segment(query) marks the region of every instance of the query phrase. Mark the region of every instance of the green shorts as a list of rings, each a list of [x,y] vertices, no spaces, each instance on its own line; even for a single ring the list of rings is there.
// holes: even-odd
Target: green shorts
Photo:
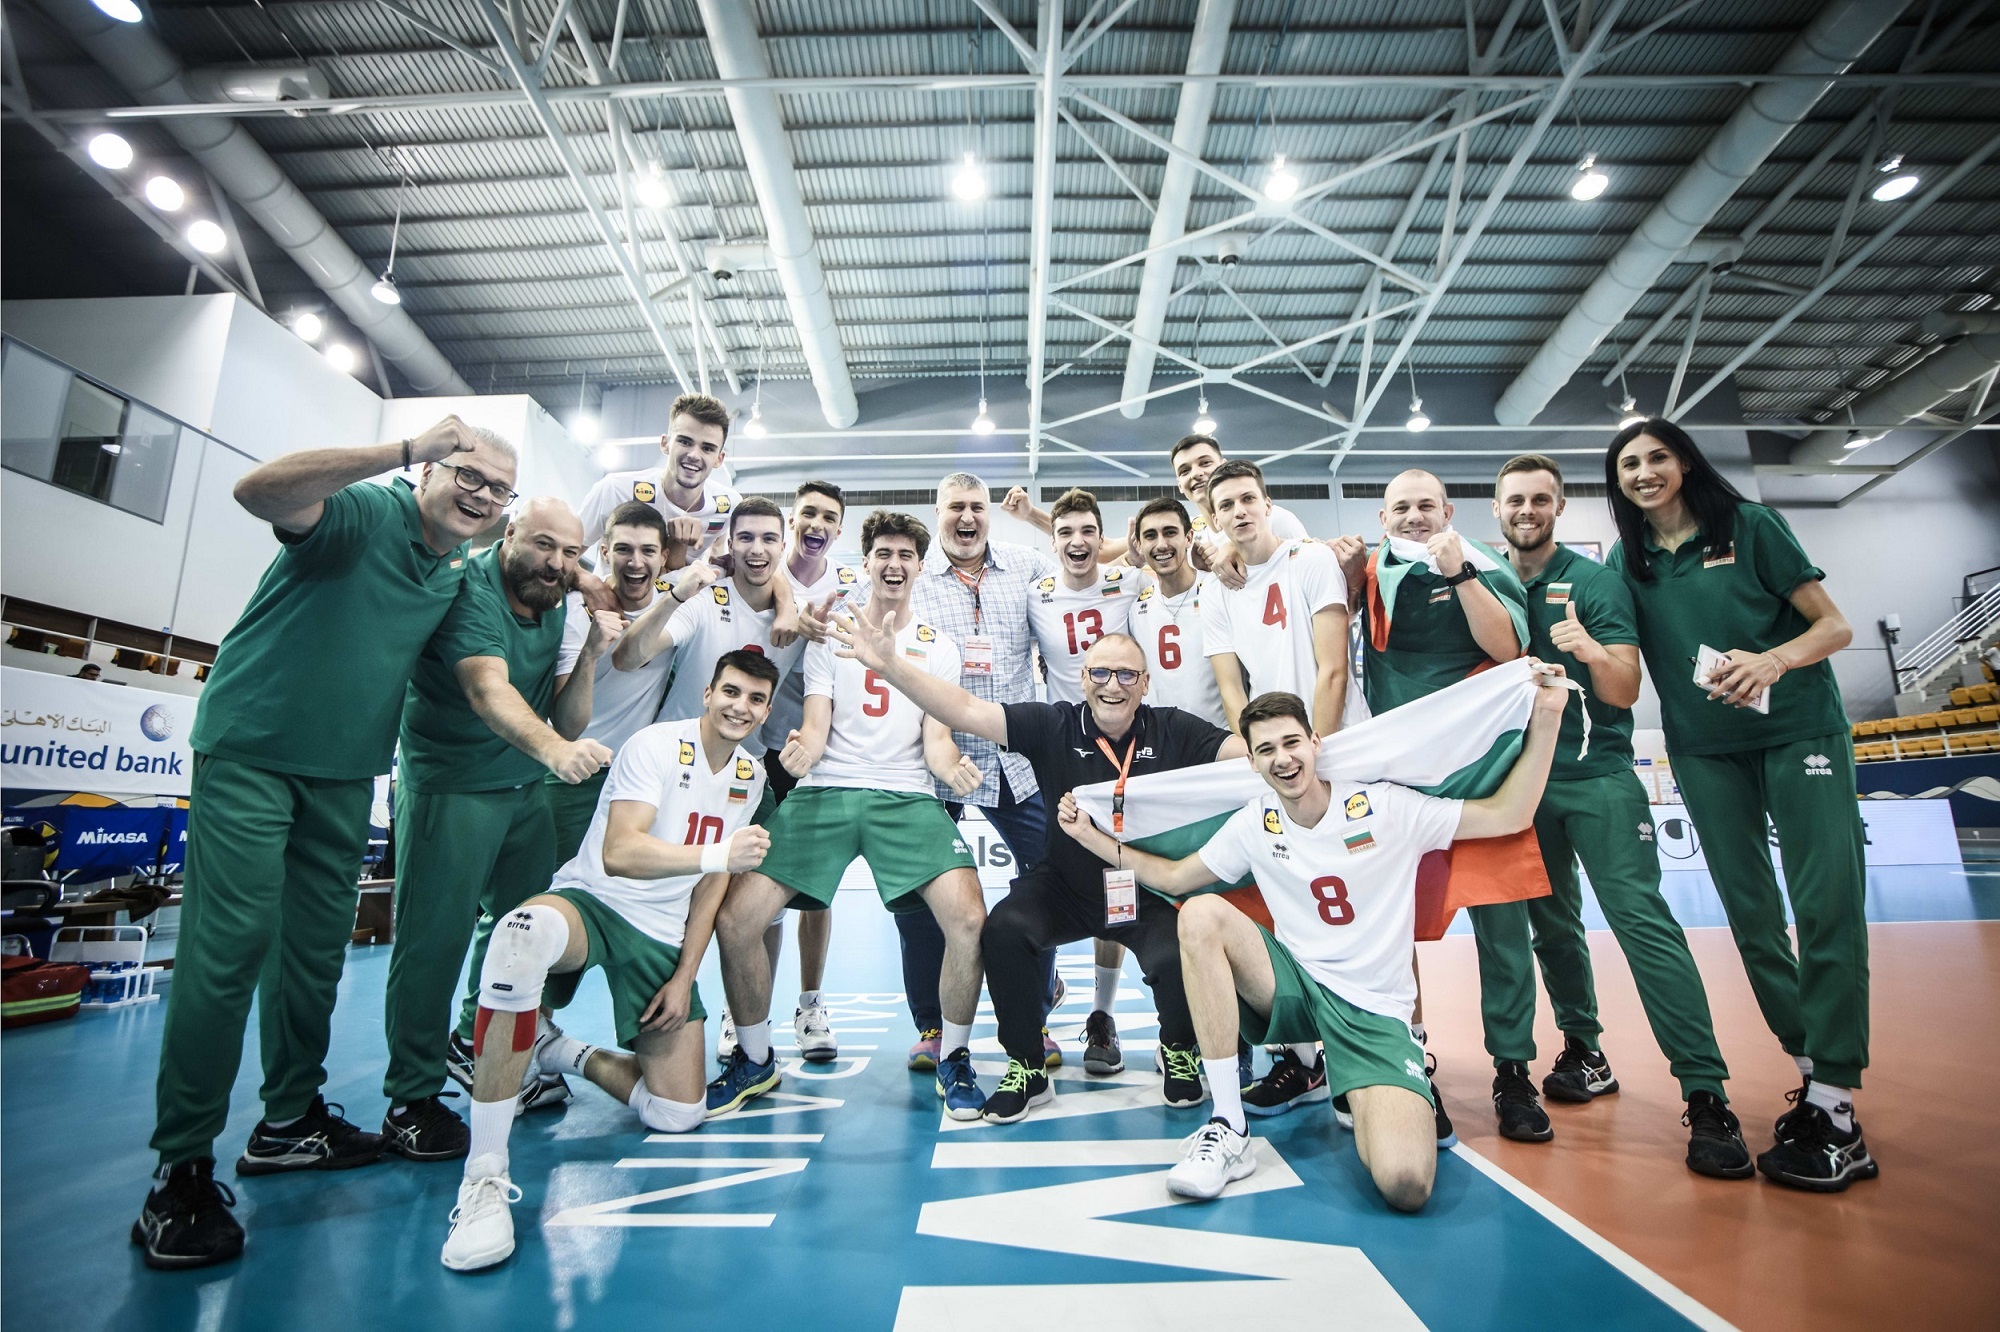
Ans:
[[[772,845],[758,871],[797,894],[790,905],[804,910],[830,906],[845,870],[858,855],[867,861],[883,903],[896,913],[923,909],[915,892],[949,870],[975,868],[974,858],[942,803],[931,795],[849,788],[800,786],[791,792],[766,825]]]
[[[641,1029],[641,1015],[679,966],[681,950],[652,938],[631,925],[611,907],[584,889],[565,888],[551,894],[569,903],[583,919],[588,935],[588,951],[583,970],[601,967],[612,997],[617,1040],[622,1048],[632,1049]],[[697,986],[691,988],[688,1022],[697,1022],[707,1017]],[[568,978],[550,977],[551,982]],[[573,993],[573,979],[567,988]]]
[[[1424,1052],[1405,1021],[1361,1009],[1314,979],[1270,932],[1260,927],[1274,976],[1274,996],[1268,1018],[1239,1000],[1240,1031],[1251,1044],[1294,1044],[1317,1040],[1324,1045],[1329,1092],[1338,1096],[1358,1088],[1383,1085],[1403,1087],[1430,1099]]]

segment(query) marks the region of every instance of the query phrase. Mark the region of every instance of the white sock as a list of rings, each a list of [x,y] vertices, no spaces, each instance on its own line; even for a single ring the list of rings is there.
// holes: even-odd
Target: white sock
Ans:
[[[582,1076],[588,1059],[599,1048],[564,1035],[550,1040],[537,1055],[536,1062],[538,1072]]]
[[[1808,1057],[1801,1055],[1792,1056],[1802,1078],[1810,1078],[1813,1071],[1813,1061]]]
[[[1826,1112],[1836,1128],[1845,1133],[1853,1131],[1854,1122],[1851,1090],[1814,1080],[1807,1090],[1805,1100]]]
[[[1094,968],[1095,976],[1093,1005],[1095,1010],[1109,1013],[1113,1011],[1122,974],[1122,967],[1108,967],[1099,965]]]
[[[1427,1034],[1425,1025],[1421,1022],[1411,1023],[1410,1028],[1413,1036],[1420,1045],[1427,1045]]]
[[[754,1024],[738,1024],[736,1033],[739,1046],[750,1061],[761,1065],[771,1060],[771,1041],[770,1024],[768,1019]]]
[[[798,1006],[801,1010],[817,1006],[821,1001],[821,991],[817,989],[803,990],[799,993]]]
[[[495,1173],[505,1173],[508,1167],[508,1140],[516,1110],[515,1098],[510,1097],[499,1101],[472,1101],[470,1113],[470,1142],[466,1172],[466,1178],[485,1177]],[[485,1167],[476,1177],[472,1167],[476,1162]],[[497,1168],[486,1166],[485,1157],[497,1160]]]
[[[941,1057],[947,1057],[962,1049],[969,1049],[970,1035],[972,1023],[955,1023],[945,1019],[942,1026]]]
[[[1237,1133],[1247,1135],[1247,1121],[1242,1103],[1235,1058],[1231,1057],[1222,1061],[1204,1058],[1203,1062],[1214,1105],[1214,1117],[1223,1119]]]
[[[1318,1058],[1318,1047],[1316,1043],[1306,1043],[1302,1044],[1289,1044],[1286,1048],[1309,1070],[1314,1066]]]

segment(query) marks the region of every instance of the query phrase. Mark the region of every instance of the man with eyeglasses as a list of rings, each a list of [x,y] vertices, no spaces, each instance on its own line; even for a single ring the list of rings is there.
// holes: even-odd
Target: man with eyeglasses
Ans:
[[[185,932],[179,943],[161,1047],[153,1147],[159,1154],[158,1181],[131,1232],[149,1267],[184,1269],[226,1261],[240,1254],[244,1233],[229,1211],[234,1196],[214,1180],[214,1140],[225,1124],[252,995],[261,982],[265,1118],[258,1131],[290,1140],[280,1151],[253,1147],[238,1164],[239,1173],[365,1165],[381,1156],[382,1139],[351,1124],[320,1097],[331,1016],[352,928],[375,776],[389,770],[407,685],[421,651],[454,603],[466,571],[466,542],[497,520],[516,475],[517,455],[510,441],[452,416],[411,438],[370,447],[306,450],[259,465],[236,482],[234,497],[255,518],[270,523],[281,547],[222,646],[198,707],[191,743],[195,756],[183,887]],[[418,481],[370,479],[421,464]]]
[[[998,1089],[985,1100],[984,1118],[993,1123],[1017,1122],[1054,1095],[1044,1062],[1041,1027],[1045,998],[1042,957],[1049,950],[1087,937],[1121,944],[1136,954],[1159,1011],[1161,1094],[1170,1107],[1198,1106],[1204,1098],[1199,1058],[1181,976],[1176,910],[1153,895],[1137,893],[1129,877],[1050,825],[1037,863],[1013,881],[1009,893],[989,914],[981,939],[989,990],[1009,1064]],[[1188,767],[1246,754],[1241,740],[1185,711],[1143,704],[1149,676],[1139,644],[1126,633],[1107,634],[1092,644],[1083,662],[1083,703],[992,702],[905,661],[888,631],[860,617],[836,622],[832,633],[849,655],[953,730],[985,739],[1028,760],[1040,789],[1054,800],[1077,786]]]

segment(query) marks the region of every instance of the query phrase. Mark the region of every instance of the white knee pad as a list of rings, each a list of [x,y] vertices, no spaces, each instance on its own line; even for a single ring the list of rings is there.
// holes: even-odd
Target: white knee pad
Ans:
[[[637,1106],[642,1122],[653,1130],[666,1133],[683,1133],[692,1131],[701,1125],[705,1117],[706,1108],[703,1102],[682,1103],[655,1096],[645,1090],[642,1083],[633,1099],[639,1102]]]
[[[560,912],[549,906],[537,904],[515,909],[496,922],[488,944],[480,979],[480,1002],[483,1007],[506,1012],[531,1012],[539,1007],[547,974],[566,949],[570,929]]]

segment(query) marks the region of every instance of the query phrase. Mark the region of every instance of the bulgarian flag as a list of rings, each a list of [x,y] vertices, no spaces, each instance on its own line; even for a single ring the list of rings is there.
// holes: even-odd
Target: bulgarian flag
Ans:
[[[1316,770],[1324,778],[1363,782],[1393,782],[1444,798],[1479,798],[1495,792],[1519,755],[1537,687],[1529,661],[1519,658],[1347,728],[1322,741]],[[1126,785],[1121,842],[1176,860],[1199,850],[1230,815],[1269,789],[1245,758],[1131,778]],[[1458,908],[1529,899],[1552,891],[1532,828],[1509,837],[1463,841],[1423,859],[1417,884],[1417,939],[1440,938]],[[1076,788],[1075,800],[1100,828],[1111,829],[1112,782]],[[1230,890],[1231,900],[1268,928],[1271,919],[1254,885],[1247,882],[1208,891]]]
[[[1388,649],[1393,609],[1402,579],[1417,568],[1427,569],[1431,574],[1455,575],[1459,570],[1440,571],[1425,543],[1385,536],[1368,558],[1366,568],[1366,607],[1371,646],[1378,652]],[[1457,533],[1467,560],[1473,565],[1481,582],[1487,584],[1507,609],[1521,646],[1525,647],[1530,637],[1524,609],[1525,593],[1515,571],[1494,550],[1473,539]]]

